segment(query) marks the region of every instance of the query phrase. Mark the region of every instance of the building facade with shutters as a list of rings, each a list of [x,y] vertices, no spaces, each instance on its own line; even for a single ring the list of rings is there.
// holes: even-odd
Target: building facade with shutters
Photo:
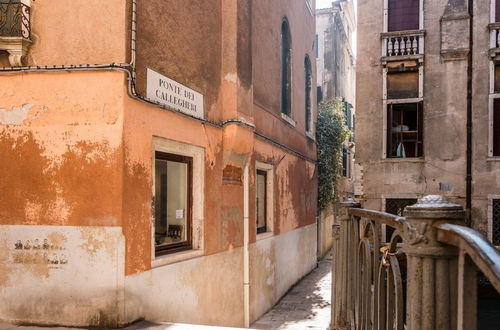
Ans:
[[[498,56],[499,52],[498,34],[500,2],[493,0],[485,2],[473,1],[382,0],[378,1],[359,0],[358,5],[358,52],[356,89],[357,119],[356,125],[357,157],[363,168],[363,201],[366,207],[401,214],[404,206],[413,204],[417,198],[429,194],[441,194],[467,208],[472,227],[481,230],[495,244],[500,245],[500,212],[499,206],[500,176],[500,152],[496,151],[500,143],[500,109],[497,105]]]
[[[315,132],[316,104],[314,46],[315,27],[314,0],[244,1],[222,0],[195,1],[163,0],[59,1],[0,0],[0,16],[7,26],[0,27],[0,192],[0,319],[12,322],[55,325],[115,327],[141,319],[159,321],[246,327],[275,304],[289,288],[316,266],[316,155]]]

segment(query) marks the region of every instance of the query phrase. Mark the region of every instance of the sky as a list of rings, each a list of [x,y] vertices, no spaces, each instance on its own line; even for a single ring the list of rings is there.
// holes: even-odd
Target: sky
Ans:
[[[316,7],[317,9],[330,7],[332,2],[332,0],[316,0]]]

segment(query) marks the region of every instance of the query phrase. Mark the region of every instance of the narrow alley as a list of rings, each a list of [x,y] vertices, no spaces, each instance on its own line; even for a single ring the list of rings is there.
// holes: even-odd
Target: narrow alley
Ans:
[[[331,288],[331,265],[332,257],[331,252],[319,262],[318,267],[305,277],[295,286],[280,300],[276,306],[265,314],[258,320],[252,324],[252,329],[328,329],[330,322]]]

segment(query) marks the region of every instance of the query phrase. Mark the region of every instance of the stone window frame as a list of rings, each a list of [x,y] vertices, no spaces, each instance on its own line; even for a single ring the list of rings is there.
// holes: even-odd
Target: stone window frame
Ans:
[[[314,16],[313,8],[312,4],[312,0],[305,0],[306,6],[309,11],[309,13],[312,15],[310,16]]]
[[[296,126],[296,122],[293,118],[293,110],[294,106],[293,97],[293,83],[294,79],[293,68],[293,41],[291,27],[288,19],[285,15],[281,20],[280,31],[280,45],[279,43],[280,51],[280,114],[282,119],[289,124],[294,127]],[[288,113],[284,111],[283,98],[284,89],[283,82],[283,73],[285,65],[283,61],[284,57],[283,52],[283,27],[285,23],[288,34],[288,45],[290,60],[289,58],[288,69],[290,77],[289,86],[289,92],[288,92],[290,100],[289,102]]]
[[[500,59],[494,57],[490,60],[489,75],[489,88],[488,111],[488,152],[487,157],[493,160],[500,160],[500,155],[495,156],[494,153],[494,144],[493,146],[494,138],[494,103],[495,99],[500,99],[500,92],[495,92],[495,65],[497,62],[500,63]]]
[[[388,32],[388,16],[389,12],[388,8],[389,4],[388,5],[388,0],[383,0],[383,17],[384,15],[383,22],[383,32],[386,33]],[[424,0],[419,0],[419,30],[423,30],[424,28]]]
[[[274,236],[274,219],[275,221],[274,212],[274,175],[275,169],[273,165],[264,162],[256,161],[255,164],[255,178],[258,170],[266,172],[266,228],[266,232],[258,233],[256,232],[256,239],[259,240],[267,238]],[[255,224],[256,222],[257,213],[256,200],[256,180],[254,180],[255,184],[255,195],[254,199],[255,205]]]
[[[404,158],[397,158],[387,157],[387,129],[388,105],[393,104],[411,103],[415,103],[424,102],[423,88],[424,74],[424,66],[419,64],[418,75],[419,80],[418,89],[418,98],[392,99],[387,99],[387,79],[388,69],[385,65],[382,72],[383,92],[383,98],[382,102],[383,106],[383,126],[383,135],[382,133],[383,140],[382,155],[382,159],[388,159],[398,161],[404,161],[410,159],[421,159],[424,157]],[[425,107],[423,111],[425,119]],[[425,122],[424,127],[425,129]]]
[[[192,158],[192,211],[191,220],[192,228],[192,249],[163,255],[155,256],[154,218],[154,209],[152,209],[151,234],[151,258],[152,268],[164,266],[173,263],[197,257],[204,256],[204,173],[205,169],[204,164],[205,161],[204,148],[156,136],[153,136],[152,143],[152,152],[151,156],[152,162],[152,200],[154,199],[155,193],[155,156],[157,151],[159,152],[183,156]]]
[[[495,23],[496,21],[496,0],[490,0],[490,23]],[[492,43],[494,46],[495,42],[494,37],[493,38]],[[494,48],[493,46],[492,48]]]
[[[500,194],[490,194],[486,197],[488,198],[487,213],[487,238],[491,243],[493,240],[493,201],[496,200],[500,200]]]

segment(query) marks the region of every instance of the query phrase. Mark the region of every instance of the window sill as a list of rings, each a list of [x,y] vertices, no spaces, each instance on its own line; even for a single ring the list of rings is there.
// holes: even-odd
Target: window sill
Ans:
[[[316,139],[314,135],[314,133],[307,131],[306,132],[306,136],[310,139],[314,141],[316,141]]]
[[[426,159],[422,158],[385,158],[380,161],[383,163],[424,163]]]
[[[261,233],[256,235],[256,239],[257,241],[269,238],[275,235],[274,234],[274,233],[270,231],[268,232]]]
[[[201,250],[189,250],[187,251],[183,251],[175,253],[156,257],[152,262],[152,268],[156,268],[183,261],[203,256],[205,251]]]
[[[281,113],[281,118],[283,119],[289,124],[294,127],[296,126],[296,121],[295,121],[290,117],[287,115],[283,113]]]
[[[491,156],[487,157],[486,161],[489,162],[500,162],[500,156]]]

